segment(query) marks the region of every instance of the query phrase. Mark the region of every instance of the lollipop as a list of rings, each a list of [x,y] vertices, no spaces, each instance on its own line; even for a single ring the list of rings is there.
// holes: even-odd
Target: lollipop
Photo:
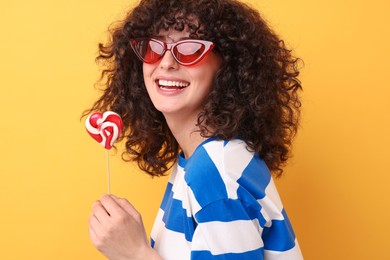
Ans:
[[[108,152],[113,146],[115,142],[121,133],[123,128],[123,122],[121,118],[117,113],[111,111],[107,111],[102,114],[97,112],[96,112],[88,116],[85,123],[86,129],[90,136],[103,146],[106,150],[107,171],[108,185],[108,194],[110,194],[110,177],[109,156]]]
[[[102,145],[105,149],[110,150],[121,132],[123,128],[123,123],[121,117],[116,113],[111,111],[107,111],[102,114],[97,112],[96,112],[88,116],[86,122],[86,129],[90,136]]]

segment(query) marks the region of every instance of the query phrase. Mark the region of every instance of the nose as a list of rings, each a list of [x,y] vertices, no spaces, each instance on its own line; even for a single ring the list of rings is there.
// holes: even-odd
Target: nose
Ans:
[[[173,69],[177,69],[179,66],[178,62],[175,59],[172,54],[170,50],[167,50],[164,54],[160,61],[160,68],[163,69],[171,70]]]

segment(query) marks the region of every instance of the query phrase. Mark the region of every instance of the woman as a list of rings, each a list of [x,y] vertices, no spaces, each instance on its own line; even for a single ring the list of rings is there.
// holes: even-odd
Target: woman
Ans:
[[[125,160],[136,161],[141,169],[152,176],[166,175],[172,167],[170,179],[151,235],[152,241],[148,242],[140,214],[127,200],[111,195],[104,195],[94,204],[90,220],[89,233],[94,244],[106,257],[113,259],[302,259],[298,243],[271,177],[271,172],[279,177],[288,158],[292,139],[296,132],[298,125],[300,102],[297,92],[301,89],[297,66],[298,61],[271,30],[257,12],[244,4],[233,0],[174,0],[170,1],[142,0],[112,32],[112,41],[105,45],[101,44],[98,58],[105,66],[102,76],[107,86],[100,98],[87,113],[96,110],[112,110],[120,114],[124,122],[126,149],[123,155]]]

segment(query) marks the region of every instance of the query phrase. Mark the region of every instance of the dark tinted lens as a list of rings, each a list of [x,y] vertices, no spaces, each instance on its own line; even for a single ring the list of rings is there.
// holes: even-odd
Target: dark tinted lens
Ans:
[[[133,44],[134,48],[138,55],[143,61],[147,63],[151,63],[155,62],[161,57],[164,52],[164,47],[161,43],[151,40],[145,39],[143,40],[139,40],[134,43]]]
[[[156,61],[163,55],[164,51],[164,47],[161,43],[151,40],[149,40],[148,43],[144,57],[145,61],[148,62],[154,62]]]
[[[177,59],[184,64],[192,63],[198,59],[204,54],[205,50],[205,45],[201,43],[197,42],[184,42],[175,46],[173,50],[174,53]]]

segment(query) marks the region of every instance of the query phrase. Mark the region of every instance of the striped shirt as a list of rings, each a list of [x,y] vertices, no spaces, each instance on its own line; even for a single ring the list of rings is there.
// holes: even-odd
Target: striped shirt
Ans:
[[[191,157],[187,159],[181,154],[173,170],[151,234],[151,244],[165,260],[203,259],[256,259],[277,260],[286,259],[290,260],[303,259],[302,255],[293,230],[279,197],[270,172],[263,160],[257,155],[247,149],[245,142],[239,140],[225,141],[211,138],[200,144]]]

